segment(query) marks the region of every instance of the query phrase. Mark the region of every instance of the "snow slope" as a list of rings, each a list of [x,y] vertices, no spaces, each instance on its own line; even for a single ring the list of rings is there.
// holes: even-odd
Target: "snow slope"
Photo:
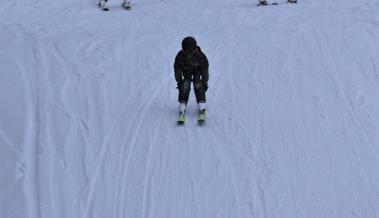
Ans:
[[[0,218],[285,218],[379,218],[379,0],[347,1],[305,0],[296,5],[283,5],[258,8],[253,0],[218,1],[214,0],[135,0],[132,11],[124,11],[119,7],[121,1],[110,0],[110,13],[97,10],[94,0],[29,1],[25,0],[0,1]],[[209,118],[204,128],[196,125],[197,108],[192,94],[186,125],[179,128],[175,125],[177,92],[172,69],[174,58],[180,47],[181,39],[188,35],[195,36],[210,62],[210,78],[208,96]]]

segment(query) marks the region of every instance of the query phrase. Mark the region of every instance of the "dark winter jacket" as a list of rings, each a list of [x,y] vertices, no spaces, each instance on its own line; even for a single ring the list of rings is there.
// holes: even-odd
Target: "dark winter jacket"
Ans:
[[[203,52],[201,51],[200,47],[198,47],[192,51],[188,51],[180,50],[175,59],[174,67],[175,73],[175,78],[177,82],[181,82],[184,79],[189,79],[195,74],[200,74],[203,82],[207,83],[208,81],[209,76],[208,72],[209,64],[207,58]]]

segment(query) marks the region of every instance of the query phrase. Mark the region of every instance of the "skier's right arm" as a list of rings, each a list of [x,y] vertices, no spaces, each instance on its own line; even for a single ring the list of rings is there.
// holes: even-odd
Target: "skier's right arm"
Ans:
[[[183,78],[183,74],[181,64],[180,66],[179,54],[178,54],[175,59],[174,68],[176,82],[178,83],[182,82]]]
[[[182,72],[179,68],[175,68],[174,70],[175,72],[175,76],[176,82],[180,83],[181,81],[182,83],[183,75],[182,77]]]

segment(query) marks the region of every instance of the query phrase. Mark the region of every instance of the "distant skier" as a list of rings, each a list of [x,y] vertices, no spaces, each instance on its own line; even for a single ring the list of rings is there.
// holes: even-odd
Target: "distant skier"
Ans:
[[[258,0],[258,5],[260,6],[265,5],[269,5],[269,2],[268,4],[267,0]],[[287,3],[297,3],[297,0],[287,0]],[[279,3],[277,2],[272,2],[274,3],[270,3],[273,5],[277,5]]]
[[[185,120],[185,113],[189,97],[191,86],[191,81],[193,85],[196,98],[199,108],[199,122],[201,123],[205,121],[206,111],[206,92],[208,88],[208,83],[209,75],[208,71],[209,65],[206,55],[202,52],[200,47],[197,44],[195,38],[188,36],[190,37],[185,37],[182,41],[182,50],[179,51],[175,59],[174,68],[175,74],[175,78],[177,83],[177,87],[179,91],[178,102],[179,100],[179,110],[178,123],[183,124]]]
[[[98,5],[102,10],[107,11],[109,10],[107,6],[106,7],[106,2],[107,4],[108,0],[98,0]],[[131,2],[127,0],[124,0],[122,4],[122,7],[127,10],[130,10],[131,8]]]
[[[258,5],[268,5],[268,4],[267,0],[258,0]]]

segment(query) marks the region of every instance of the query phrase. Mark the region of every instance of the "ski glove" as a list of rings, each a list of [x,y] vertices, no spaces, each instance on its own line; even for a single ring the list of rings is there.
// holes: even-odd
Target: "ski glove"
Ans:
[[[204,91],[206,92],[208,89],[208,82],[204,82]]]
[[[181,88],[183,81],[177,81],[177,87],[175,88],[180,89]]]

